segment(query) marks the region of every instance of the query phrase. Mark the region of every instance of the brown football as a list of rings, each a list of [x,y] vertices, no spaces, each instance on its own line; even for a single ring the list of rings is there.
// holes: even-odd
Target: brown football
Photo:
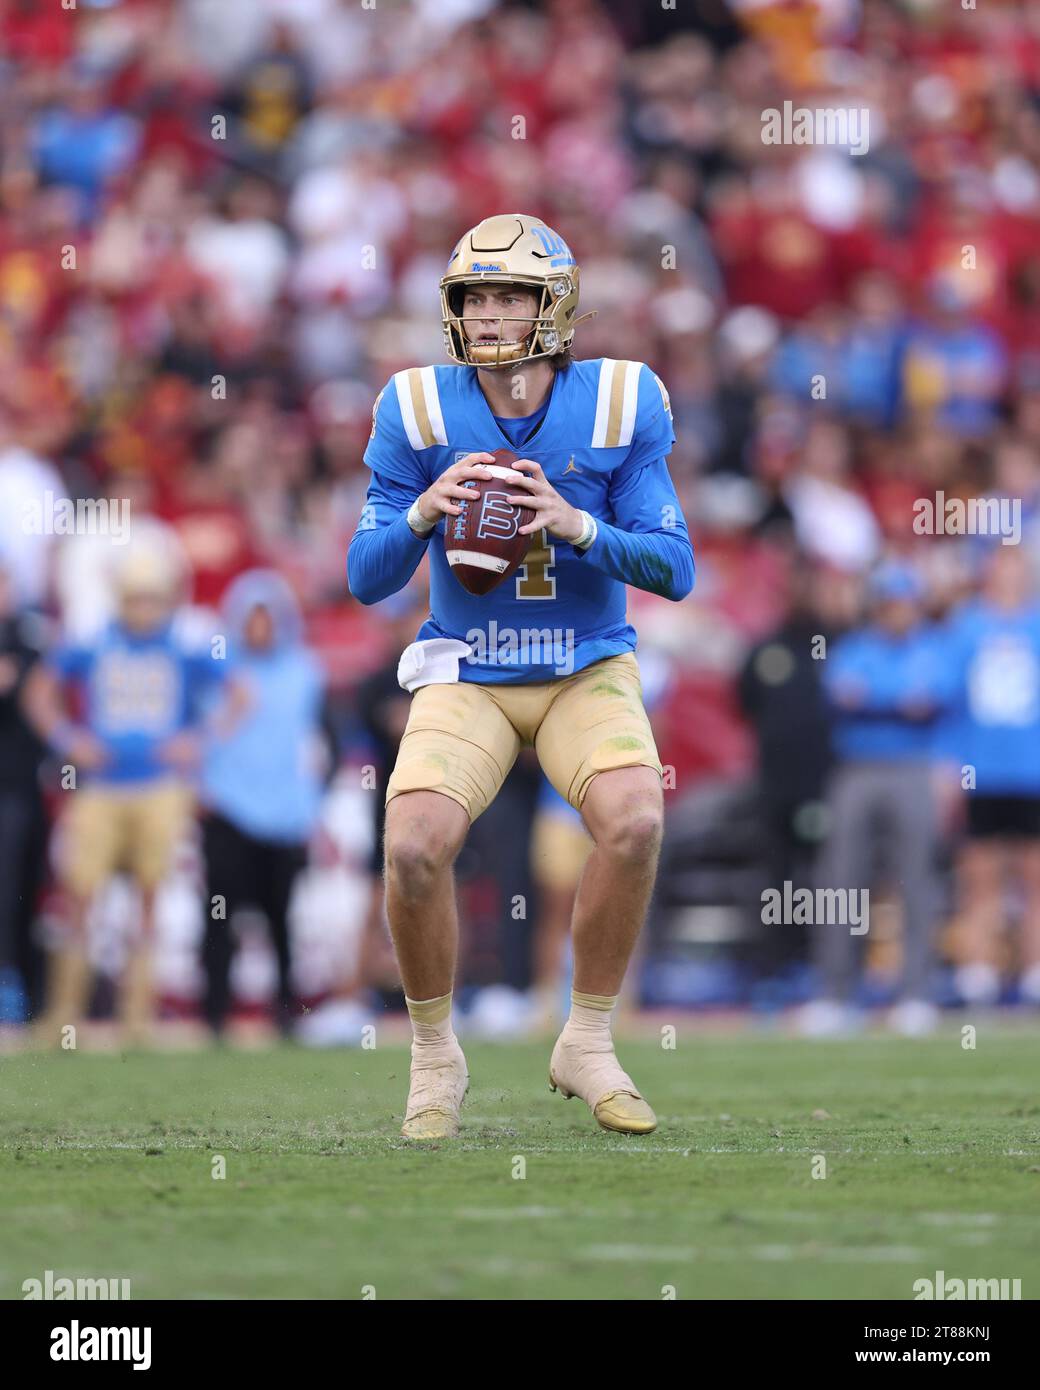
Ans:
[[[524,474],[515,474],[509,466],[520,456],[507,449],[494,450],[495,463],[489,466],[494,476],[489,479],[469,479],[464,486],[477,490],[477,500],[460,503],[463,509],[460,515],[445,517],[444,540],[446,558],[455,576],[466,591],[474,595],[484,595],[513,574],[522,562],[533,539],[533,534],[521,535],[518,529],[536,519],[532,509],[511,504],[506,499],[512,493],[517,494],[523,489],[515,487],[515,480]]]

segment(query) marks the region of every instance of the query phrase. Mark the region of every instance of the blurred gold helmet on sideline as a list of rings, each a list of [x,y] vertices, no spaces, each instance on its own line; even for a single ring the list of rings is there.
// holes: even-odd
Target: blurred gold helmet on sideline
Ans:
[[[159,524],[140,529],[138,540],[114,559],[110,572],[115,593],[121,598],[145,595],[161,597],[173,602],[179,599],[185,577],[185,564],[179,543],[166,527]]]
[[[524,214],[503,214],[487,218],[465,233],[454,249],[440,285],[445,347],[449,357],[460,364],[481,367],[513,365],[562,353],[572,342],[579,296],[580,271],[565,241],[539,218]],[[538,308],[535,318],[480,314],[481,319],[499,319],[499,341],[476,343],[465,338],[462,311],[465,288],[478,283],[521,286],[533,289],[538,296]],[[516,332],[507,333],[507,325],[517,324]]]

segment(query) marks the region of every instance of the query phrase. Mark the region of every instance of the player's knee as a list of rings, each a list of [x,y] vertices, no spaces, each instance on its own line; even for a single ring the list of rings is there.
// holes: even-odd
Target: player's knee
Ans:
[[[385,854],[387,879],[406,899],[420,900],[429,890],[441,865],[432,847],[414,843],[394,843],[388,838]]]
[[[419,899],[428,894],[438,876],[453,863],[461,844],[454,826],[446,825],[429,816],[401,814],[387,820],[385,847],[386,874],[389,882],[406,898]]]
[[[663,829],[663,815],[660,807],[650,804],[642,804],[628,808],[622,807],[605,831],[603,848],[612,857],[626,864],[635,866],[656,861],[660,846]]]

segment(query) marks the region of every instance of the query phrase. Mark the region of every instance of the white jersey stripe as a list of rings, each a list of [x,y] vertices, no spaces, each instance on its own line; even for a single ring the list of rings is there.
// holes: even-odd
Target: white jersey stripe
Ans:
[[[630,446],[633,438],[636,420],[640,368],[637,362],[626,361],[623,365],[625,375],[620,434],[618,442],[619,446]]]
[[[591,446],[597,448],[605,447],[609,418],[612,380],[616,362],[612,359],[602,359],[599,378],[595,419]]]
[[[435,369],[432,365],[421,368],[422,386],[430,424],[436,444],[447,445],[447,440],[436,380]]]
[[[393,378],[403,421],[409,443],[413,449],[420,450],[425,447],[414,410],[408,378],[408,369],[396,372]]]

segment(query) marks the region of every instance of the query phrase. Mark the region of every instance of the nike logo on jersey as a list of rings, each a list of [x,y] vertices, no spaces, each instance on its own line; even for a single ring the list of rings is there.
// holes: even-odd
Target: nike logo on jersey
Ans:
[[[563,476],[565,476],[572,471],[579,474],[582,474],[584,470],[575,464],[574,457],[572,456],[563,472]]]

